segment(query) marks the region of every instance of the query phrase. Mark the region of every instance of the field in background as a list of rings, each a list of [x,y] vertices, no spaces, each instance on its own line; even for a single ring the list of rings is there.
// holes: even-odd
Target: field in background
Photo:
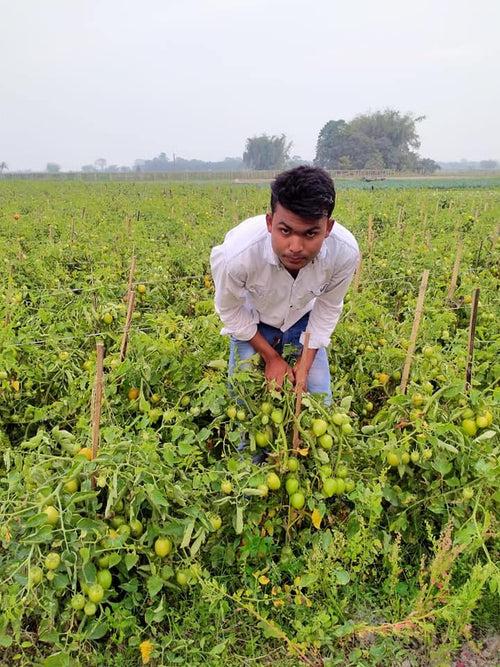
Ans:
[[[329,352],[335,403],[328,411],[316,397],[306,397],[299,422],[294,419],[295,395],[266,392],[259,368],[239,372],[233,393],[227,389],[227,340],[219,335],[220,323],[214,311],[208,252],[238,220],[266,211],[268,187],[227,183],[107,182],[55,181],[0,181],[0,437],[0,644],[6,664],[58,666],[69,665],[324,665],[448,665],[464,643],[469,653],[498,628],[497,512],[500,498],[498,456],[499,349],[498,246],[500,189],[488,181],[480,188],[388,189],[389,181],[364,183],[365,191],[340,180],[336,218],[355,233],[363,253],[363,265],[351,288]],[[91,456],[91,405],[96,369],[96,340],[105,343],[104,394],[98,457]],[[421,277],[427,268],[430,273],[407,393],[398,389],[410,341]],[[465,388],[472,294],[480,289],[471,390]],[[132,256],[136,261],[132,287],[135,305],[127,354],[120,360],[123,328],[131,296],[127,293]],[[252,464],[252,454],[263,445],[271,454],[264,465]],[[300,431],[300,451],[292,451],[293,427]],[[249,443],[245,452],[236,451],[243,436]]]

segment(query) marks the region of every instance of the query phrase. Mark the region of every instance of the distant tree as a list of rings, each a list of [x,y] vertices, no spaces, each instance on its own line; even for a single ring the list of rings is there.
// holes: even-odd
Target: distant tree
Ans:
[[[493,170],[497,168],[499,163],[495,160],[488,159],[490,160],[481,160],[479,164],[481,170]],[[1,169],[1,164],[0,167]]]
[[[0,173],[3,173],[4,170],[8,170],[8,166],[6,162],[5,161],[1,161],[3,162],[0,162]]]
[[[283,134],[279,136],[269,136],[263,133],[263,135],[247,138],[245,151],[243,155],[243,161],[245,165],[251,169],[262,170],[280,169],[284,166],[289,158],[289,153],[292,146],[292,142],[288,142],[286,136]]]
[[[46,166],[46,171],[49,173],[58,173],[62,170],[59,164],[51,162],[48,162]]]
[[[381,169],[385,168],[401,170],[417,168],[419,157],[416,151],[421,145],[415,125],[425,117],[418,117],[412,114],[402,114],[397,110],[387,109],[376,113],[358,115],[350,123],[342,119],[329,121],[320,131],[317,142],[315,164],[328,169],[354,168]]]
[[[435,161],[429,158],[422,158],[424,159],[419,159],[417,165],[417,169],[418,169],[425,173],[433,173],[441,169],[440,165]]]
[[[95,173],[97,170],[95,166],[93,165],[87,164],[89,165],[83,165],[81,168],[81,172],[86,173]]]
[[[97,168],[101,171],[105,171],[104,170],[107,164],[107,160],[103,158],[100,158],[95,160],[95,164]]]

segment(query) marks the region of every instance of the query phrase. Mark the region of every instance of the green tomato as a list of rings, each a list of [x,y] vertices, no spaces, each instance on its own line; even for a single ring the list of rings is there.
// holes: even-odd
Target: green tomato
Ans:
[[[297,492],[299,488],[299,482],[297,478],[293,477],[288,477],[286,480],[285,487],[288,494],[290,496]]]
[[[229,418],[229,419],[233,420],[235,419],[237,414],[237,410],[235,406],[229,406],[226,411],[226,413]]]
[[[323,479],[323,486],[322,488],[324,496],[328,498],[333,496],[337,490],[337,482],[335,478],[330,478]]]
[[[462,492],[463,499],[466,501],[470,500],[472,499],[474,495],[474,491],[473,489],[469,487],[465,487]]]
[[[322,434],[318,439],[318,443],[323,449],[328,450],[332,448],[333,446],[333,439],[331,435],[327,433]]]
[[[305,498],[304,494],[300,491],[297,491],[291,495],[290,499],[290,503],[293,508],[299,510],[303,508],[305,503]]]
[[[326,434],[327,428],[328,426],[326,421],[322,419],[314,419],[312,422],[312,430],[315,436],[318,438]]]
[[[130,522],[129,527],[130,525],[130,531],[133,537],[138,538],[143,534],[143,526],[140,520],[136,519],[132,519]]]
[[[184,587],[188,585],[189,579],[189,574],[186,570],[181,570],[176,572],[176,581],[179,586]]]
[[[297,471],[299,467],[299,463],[297,459],[297,458],[293,457],[288,458],[287,463],[287,469],[291,472],[295,472]]]
[[[412,463],[418,463],[418,462],[420,459],[420,453],[416,450],[415,450],[411,452],[410,456]]]
[[[410,462],[410,454],[407,452],[403,452],[401,456],[401,462],[406,465]]]
[[[400,459],[399,455],[395,452],[389,452],[387,455],[387,461],[390,466],[395,467],[399,466],[400,464]]]
[[[267,402],[263,402],[260,407],[261,412],[265,415],[270,415],[272,411],[272,407],[271,403]]]
[[[476,435],[477,431],[477,425],[475,420],[471,418],[472,419],[464,419],[462,422],[462,429],[468,436],[472,437]]]
[[[281,486],[281,481],[279,477],[276,473],[272,472],[270,473],[269,473],[266,479],[266,483],[270,490],[278,490]]]
[[[75,594],[72,598],[70,603],[73,610],[78,611],[84,609],[86,602],[84,595],[80,594]]]
[[[108,590],[112,584],[112,577],[111,573],[107,568],[102,570],[98,570],[96,577],[97,582],[104,590]]]
[[[344,415],[341,413],[336,412],[338,413],[334,413],[331,417],[332,421],[335,425],[340,426],[344,423]]]
[[[283,423],[284,415],[283,416],[283,411],[280,409],[273,409],[270,416],[271,420],[274,424],[279,425]]]
[[[101,584],[97,583],[89,586],[87,594],[88,594],[89,600],[93,603],[97,604],[101,602],[104,596],[104,589]]]
[[[45,561],[45,565],[46,569],[51,570],[55,570],[59,567],[61,559],[60,560],[60,555],[56,552],[51,552],[46,556]]]
[[[236,417],[238,421],[245,421],[246,419],[246,413],[243,409],[239,409],[238,411],[237,409]]]
[[[337,469],[336,473],[337,477],[342,478],[346,478],[348,474],[348,469],[346,465],[340,465]]]
[[[224,480],[221,484],[221,491],[226,495],[228,495],[232,493],[233,487],[232,483],[228,480]]]
[[[355,481],[350,478],[348,478],[344,480],[345,482],[345,492],[348,493],[352,492],[355,488]]]
[[[29,578],[29,580],[31,584],[36,585],[40,583],[42,581],[43,577],[43,572],[41,568],[37,566],[35,566],[30,569]]]
[[[92,602],[87,602],[84,607],[84,612],[86,616],[92,616],[96,614],[97,608],[96,604]]]

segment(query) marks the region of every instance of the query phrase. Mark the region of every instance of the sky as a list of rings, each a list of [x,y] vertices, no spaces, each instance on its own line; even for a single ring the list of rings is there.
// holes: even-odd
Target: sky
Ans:
[[[246,138],[261,134],[285,134],[293,143],[292,154],[312,160],[319,131],[328,120],[351,119],[357,114],[389,108],[427,117],[418,126],[421,142],[420,155],[442,161],[500,159],[500,39],[500,2],[496,0],[421,0],[412,3],[399,0],[299,0],[31,0],[0,0],[0,159],[12,169],[44,170],[48,162],[56,162],[69,171],[104,157],[109,164],[132,165],[136,158],[149,159],[161,153],[213,161],[243,154]]]

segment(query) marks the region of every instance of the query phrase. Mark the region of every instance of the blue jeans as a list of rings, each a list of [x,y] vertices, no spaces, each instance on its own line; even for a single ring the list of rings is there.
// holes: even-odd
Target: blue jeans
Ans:
[[[307,313],[284,333],[279,329],[263,323],[258,323],[258,330],[266,340],[281,355],[285,345],[291,345],[294,356],[298,357],[302,349],[299,339],[301,334],[306,330],[309,318],[309,313]],[[313,393],[323,394],[325,404],[330,406],[332,397],[329,366],[326,348],[319,348],[309,372],[307,380],[308,392]],[[238,340],[231,336],[230,343],[229,370],[230,377],[234,372],[238,361],[245,361],[256,353],[251,344],[247,341]]]

